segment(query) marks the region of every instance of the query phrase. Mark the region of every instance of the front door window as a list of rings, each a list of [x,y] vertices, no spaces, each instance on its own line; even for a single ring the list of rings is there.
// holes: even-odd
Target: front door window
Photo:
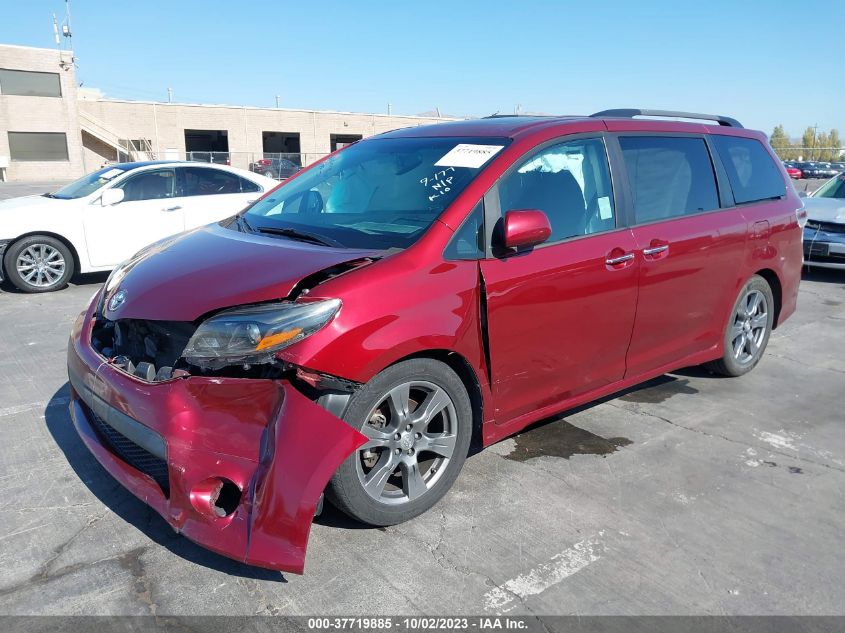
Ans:
[[[499,183],[499,192],[502,211],[524,209],[539,209],[547,215],[552,229],[548,244],[579,236],[610,230],[616,227],[616,220],[610,176],[603,140],[594,138],[563,142],[543,149],[525,160]]]

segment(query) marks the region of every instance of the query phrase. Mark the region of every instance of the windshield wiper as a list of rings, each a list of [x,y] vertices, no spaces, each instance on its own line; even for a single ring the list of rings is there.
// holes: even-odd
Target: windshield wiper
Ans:
[[[253,228],[247,221],[244,215],[237,215],[236,218],[236,222],[241,232],[250,233],[256,232]]]
[[[340,248],[344,247],[341,243],[331,238],[317,234],[304,231],[297,229],[287,227],[283,228],[277,227],[256,227],[258,232],[274,235],[278,235],[292,239],[321,245]]]

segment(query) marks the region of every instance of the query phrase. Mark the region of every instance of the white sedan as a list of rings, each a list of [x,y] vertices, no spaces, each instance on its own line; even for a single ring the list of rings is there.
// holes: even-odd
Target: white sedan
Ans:
[[[73,274],[111,270],[146,245],[174,234],[232,216],[278,184],[275,180],[244,170],[224,166],[186,162],[154,161],[115,164],[88,175],[52,193],[0,201],[0,281],[4,275],[19,289],[26,292],[45,292],[63,288]]]

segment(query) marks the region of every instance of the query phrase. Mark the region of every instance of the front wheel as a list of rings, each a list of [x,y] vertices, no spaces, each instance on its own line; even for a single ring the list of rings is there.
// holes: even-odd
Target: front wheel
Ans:
[[[413,359],[393,365],[376,376],[352,396],[343,416],[344,420],[366,436],[368,441],[344,461],[331,480],[327,493],[329,500],[346,514],[365,523],[382,526],[401,523],[428,510],[446,493],[455,480],[466,458],[472,434],[472,408],[464,385],[452,369],[440,362],[430,359]]]
[[[774,303],[772,291],[767,281],[758,275],[753,275],[741,290],[735,303],[724,334],[724,352],[721,359],[708,363],[707,367],[715,373],[733,377],[740,376],[752,370],[760,360],[766,348],[773,325],[774,315]]]
[[[20,240],[8,247],[4,259],[5,270],[9,279],[19,290],[29,293],[39,293],[57,290],[66,286],[74,272],[74,261],[71,252],[64,243],[52,237],[43,235],[34,235]]]

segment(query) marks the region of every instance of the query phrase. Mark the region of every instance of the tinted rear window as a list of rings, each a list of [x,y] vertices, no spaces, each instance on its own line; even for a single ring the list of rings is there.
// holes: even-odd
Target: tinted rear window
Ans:
[[[661,137],[635,136],[637,137],[619,137],[634,203],[635,218],[637,223],[656,221],[716,209],[720,207],[712,163],[704,139],[692,137]]]
[[[740,204],[782,197],[785,193],[785,183],[779,169],[770,155],[759,141],[753,139],[713,135],[712,140],[727,173],[733,192],[735,203]]]
[[[249,187],[245,191],[254,191],[258,190],[256,185],[231,173],[219,169],[188,167],[184,168],[184,186],[185,190],[183,195],[190,196],[233,194],[241,193],[243,185]]]

